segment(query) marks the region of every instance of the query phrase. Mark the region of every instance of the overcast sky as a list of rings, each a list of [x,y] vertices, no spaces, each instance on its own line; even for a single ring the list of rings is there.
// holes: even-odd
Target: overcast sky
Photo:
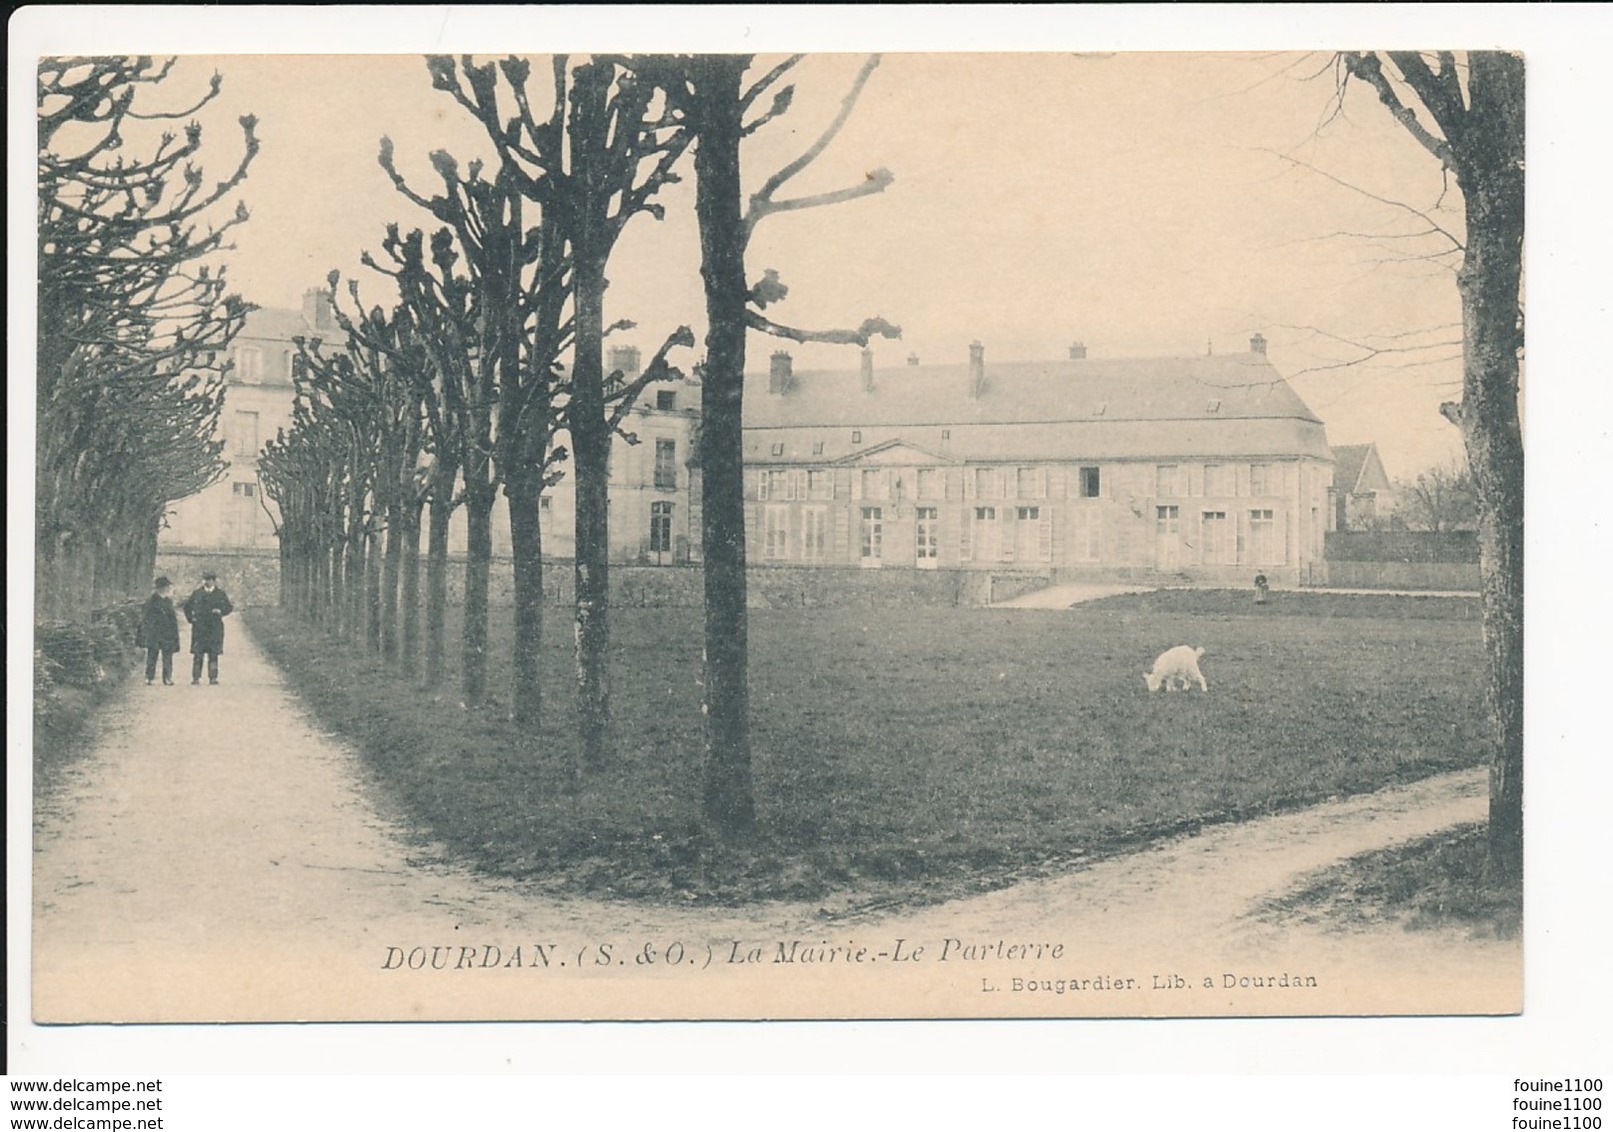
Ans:
[[[910,350],[926,361],[965,360],[970,340],[983,340],[990,360],[1058,358],[1078,339],[1097,357],[1242,351],[1255,330],[1269,337],[1271,359],[1327,424],[1333,443],[1378,442],[1393,475],[1446,459],[1458,439],[1436,407],[1457,393],[1456,349],[1390,355],[1371,364],[1323,369],[1358,354],[1328,336],[1372,343],[1427,329],[1430,341],[1453,341],[1459,313],[1450,267],[1404,255],[1439,250],[1440,239],[1400,239],[1423,223],[1329,178],[1426,210],[1441,200],[1439,169],[1363,89],[1351,90],[1339,115],[1327,54],[887,54],[837,143],[791,188],[809,192],[856,183],[870,169],[888,167],[896,179],[884,194],[830,208],[771,217],[758,228],[749,259],[752,277],[773,266],[792,290],[777,319],[806,327],[848,326],[877,313],[904,327],[903,341],[877,343],[877,365],[899,365]],[[206,113],[208,166],[222,171],[239,147],[232,120],[245,111],[259,116],[262,151],[241,194],[253,211],[229,260],[235,286],[260,306],[290,306],[335,267],[384,300],[384,282],[358,266],[360,250],[377,249],[385,223],[430,224],[390,184],[375,160],[381,136],[394,138],[401,165],[423,191],[433,185],[426,154],[441,147],[463,157],[484,151],[477,129],[449,97],[431,90],[421,56],[186,56],[170,82],[175,93],[199,88],[214,68],[224,75],[224,96]],[[648,349],[679,322],[703,330],[690,180],[666,193],[667,220],[639,217],[629,227],[610,269],[609,317],[637,320],[636,341]],[[746,174],[751,186],[801,151],[832,116],[864,55],[816,54],[798,69],[796,107],[746,144]],[[798,366],[856,365],[854,349],[797,346]],[[1446,194],[1441,216],[1460,232],[1456,193]],[[758,366],[775,343],[753,335],[750,362]]]

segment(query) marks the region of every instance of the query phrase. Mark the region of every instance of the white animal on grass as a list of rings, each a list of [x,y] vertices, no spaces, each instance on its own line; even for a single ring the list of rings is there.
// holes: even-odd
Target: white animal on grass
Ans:
[[[1144,674],[1145,682],[1150,692],[1158,691],[1163,684],[1167,691],[1181,690],[1186,691],[1195,680],[1201,690],[1207,692],[1207,683],[1199,668],[1198,661],[1205,653],[1205,649],[1182,645],[1167,650],[1156,659],[1150,672]]]

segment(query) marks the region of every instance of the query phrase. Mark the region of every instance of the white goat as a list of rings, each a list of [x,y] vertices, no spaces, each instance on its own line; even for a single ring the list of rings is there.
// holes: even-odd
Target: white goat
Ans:
[[[1182,645],[1167,650],[1155,660],[1152,670],[1144,674],[1145,682],[1150,692],[1158,691],[1162,685],[1169,691],[1187,690],[1195,680],[1202,691],[1208,692],[1207,683],[1199,668],[1198,659],[1204,655],[1205,649]]]

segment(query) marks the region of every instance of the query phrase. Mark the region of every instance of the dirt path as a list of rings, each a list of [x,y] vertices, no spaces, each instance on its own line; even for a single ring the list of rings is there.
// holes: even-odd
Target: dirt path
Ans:
[[[771,905],[737,912],[632,906],[541,897],[440,862],[429,847],[412,846],[380,811],[359,759],[316,727],[239,624],[232,626],[221,686],[132,687],[109,713],[97,747],[38,808],[34,877],[34,1005],[38,1021],[389,1018],[1262,1013],[1505,1010],[1517,1004],[1520,959],[1517,946],[1402,933],[1332,934],[1256,921],[1245,913],[1310,868],[1484,815],[1483,773],[1461,773],[1275,818],[1222,827],[1079,871],[928,909],[825,921],[815,906]],[[1318,980],[1315,988],[1248,991],[1237,979],[1284,973]],[[774,962],[792,943],[813,951],[819,963]],[[1155,992],[1153,982],[1178,975],[1193,985]],[[870,949],[860,964],[827,948]],[[1015,942],[1043,945],[1035,953],[1009,954]],[[1014,978],[1050,989],[1013,991]]]

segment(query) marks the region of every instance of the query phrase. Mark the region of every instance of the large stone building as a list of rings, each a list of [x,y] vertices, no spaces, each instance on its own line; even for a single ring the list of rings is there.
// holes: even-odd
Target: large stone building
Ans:
[[[277,549],[277,510],[259,484],[257,461],[263,445],[290,424],[294,392],[291,376],[296,337],[336,339],[340,334],[325,292],[310,290],[300,311],[264,308],[253,311],[232,345],[233,370],[228,374],[221,424],[229,468],[221,482],[172,506],[159,544],[166,550],[251,552]],[[700,388],[691,381],[651,385],[622,426],[638,443],[617,437],[611,457],[611,556],[614,561],[669,565],[698,557],[698,469],[691,466]],[[543,498],[541,517],[546,557],[571,558],[574,548],[574,486],[569,476],[552,486]],[[631,379],[639,374],[640,352],[625,345],[609,350],[608,367]],[[501,494],[493,517],[494,554],[510,554],[509,529]],[[459,554],[466,546],[463,511],[457,512],[450,547]]]
[[[1244,584],[1259,570],[1276,582],[1299,585],[1317,577],[1324,531],[1337,521],[1332,459],[1322,424],[1270,364],[1257,334],[1246,353],[1181,358],[1101,360],[1077,345],[1062,362],[986,364],[984,347],[974,343],[967,363],[876,368],[871,350],[854,370],[795,372],[787,352],[774,352],[769,371],[747,377],[745,436],[748,554],[752,566],[851,566],[1030,574],[1052,579],[1141,578]],[[339,334],[324,292],[309,291],[300,311],[259,309],[235,341],[222,418],[230,468],[221,483],[174,505],[161,544],[169,550],[260,552],[276,548],[274,503],[263,496],[256,465],[261,446],[291,421],[294,338]],[[638,443],[618,438],[611,457],[611,558],[614,562],[671,565],[699,559],[698,383],[652,385],[623,427]],[[568,475],[549,489],[543,501],[542,526],[546,557],[572,558],[574,486]],[[640,361],[636,348],[614,347],[607,365],[635,377]],[[503,497],[494,524],[494,554],[509,554]],[[462,514],[451,545],[465,546]]]
[[[861,370],[794,372],[789,354],[776,352],[768,373],[755,375],[746,389],[747,514],[751,563],[1029,572],[1058,580],[1140,578],[1247,584],[1256,571],[1289,585],[1311,581],[1321,560],[1333,462],[1323,425],[1266,359],[1264,338],[1256,334],[1245,353],[1180,358],[1097,359],[1078,344],[1062,362],[987,364],[981,344],[973,344],[967,364],[921,365],[911,354],[903,366],[876,370],[871,351],[863,351]]]

